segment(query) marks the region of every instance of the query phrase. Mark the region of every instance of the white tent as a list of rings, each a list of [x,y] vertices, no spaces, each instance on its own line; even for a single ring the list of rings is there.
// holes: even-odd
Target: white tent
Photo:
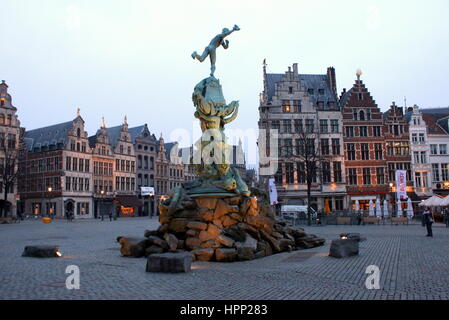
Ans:
[[[370,217],[374,216],[374,204],[372,200],[370,200],[369,205],[369,215]]]
[[[379,217],[381,216],[382,212],[380,199],[378,198],[376,201],[376,216]]]
[[[389,216],[388,205],[388,201],[386,200],[384,200],[383,207],[383,212],[384,218],[388,218]]]
[[[402,209],[402,204],[400,200],[398,200],[397,203],[397,217],[402,217],[403,212]]]
[[[443,198],[440,200],[440,206],[449,206],[449,196],[447,196]]]
[[[410,219],[412,219],[414,215],[412,203],[411,199],[409,196],[407,203],[407,217]]]
[[[443,199],[437,195],[435,195],[427,199],[422,201],[419,205],[420,206],[430,207],[441,206],[441,204]]]

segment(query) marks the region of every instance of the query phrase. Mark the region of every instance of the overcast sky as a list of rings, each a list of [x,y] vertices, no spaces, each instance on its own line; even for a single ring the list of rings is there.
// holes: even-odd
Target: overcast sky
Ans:
[[[231,34],[229,50],[218,49],[216,77],[220,79],[227,101],[240,100],[239,117],[228,128],[257,129],[259,93],[262,89],[262,61],[266,57],[269,73],[284,73],[292,63],[298,62],[300,73],[325,73],[328,66],[336,67],[338,91],[352,86],[357,68],[363,71],[362,78],[383,111],[394,101],[402,106],[406,95],[408,105],[416,104],[422,107],[449,107],[449,0],[413,1],[362,1],[242,0],[173,1],[131,0],[125,1],[101,0],[0,0],[0,40],[0,77],[9,84],[22,126],[32,129],[73,119],[79,106],[89,134],[94,134],[105,116],[107,126],[120,125],[126,113],[130,127],[146,123],[159,138],[161,132],[168,138],[174,129],[183,128],[190,131],[197,123],[193,116],[191,94],[195,85],[209,74],[209,61],[202,63],[193,60],[190,55],[195,50],[200,53],[213,37],[225,27],[240,26],[241,31]]]

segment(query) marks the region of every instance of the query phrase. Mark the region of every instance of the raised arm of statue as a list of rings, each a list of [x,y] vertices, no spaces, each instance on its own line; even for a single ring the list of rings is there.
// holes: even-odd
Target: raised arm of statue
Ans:
[[[235,108],[234,112],[231,117],[228,118],[224,118],[223,121],[224,124],[227,124],[233,121],[234,121],[238,114],[238,107],[239,109],[238,103]]]
[[[228,40],[224,41],[224,38],[231,34],[233,32],[241,29],[235,24],[232,30],[225,28],[222,31],[222,33],[215,36],[204,50],[201,56],[195,50],[191,55],[193,59],[196,59],[202,62],[209,56],[211,64],[211,74],[212,78],[214,75],[216,59],[216,50],[219,46],[223,46],[226,50],[230,44]]]

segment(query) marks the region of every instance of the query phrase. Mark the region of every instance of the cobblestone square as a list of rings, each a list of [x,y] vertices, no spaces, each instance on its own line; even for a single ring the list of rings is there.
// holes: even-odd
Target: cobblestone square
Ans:
[[[251,261],[231,263],[194,262],[190,273],[184,274],[145,273],[146,258],[121,258],[116,237],[121,235],[142,237],[145,229],[156,229],[160,223],[154,218],[123,218],[116,221],[89,220],[70,222],[58,220],[46,225],[38,221],[26,221],[15,224],[0,225],[0,239],[3,245],[0,255],[0,299],[159,299],[206,300],[234,299],[238,300],[255,299],[283,300],[334,299],[373,299],[392,300],[413,299],[432,300],[449,299],[449,230],[439,224],[434,225],[434,238],[425,238],[425,230],[420,224],[402,225],[386,225],[305,227],[305,231],[326,238],[326,244],[322,247],[312,249],[279,254]],[[342,260],[328,257],[330,241],[337,238],[341,232],[358,232],[368,239],[360,243],[360,255]],[[59,245],[64,256],[58,259],[42,259],[21,257],[24,246],[33,245]],[[67,265],[77,265],[80,270],[80,290],[68,290],[64,285],[68,276],[65,272]],[[369,290],[365,287],[366,267],[376,265],[380,270],[380,290]]]

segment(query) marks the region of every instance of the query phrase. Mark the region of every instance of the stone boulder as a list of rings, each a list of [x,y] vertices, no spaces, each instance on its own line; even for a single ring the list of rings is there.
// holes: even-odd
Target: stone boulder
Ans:
[[[239,247],[237,250],[237,256],[240,261],[252,260],[255,259],[254,251],[252,248],[248,247]]]
[[[26,246],[22,254],[23,257],[30,257],[47,258],[51,258],[60,257],[60,255],[58,255],[59,251],[59,246],[49,246],[41,245],[39,246]]]
[[[164,236],[164,239],[165,241],[168,245],[170,251],[173,252],[177,250],[178,244],[178,240],[176,236],[170,233],[166,233]]]
[[[195,256],[197,261],[211,261],[214,255],[214,249],[210,248],[200,248],[202,249],[198,249],[192,250],[192,252]]]
[[[232,248],[219,248],[215,250],[215,255],[216,261],[221,262],[231,262],[236,261],[237,257],[237,250]]]
[[[161,272],[174,273],[187,272],[191,270],[192,256],[188,253],[164,253],[162,254],[153,254],[148,256],[146,268],[146,272]]]
[[[348,239],[346,240],[333,240],[331,243],[330,251],[329,252],[329,256],[337,258],[343,258],[358,255],[359,251],[359,242],[356,240],[352,239]]]
[[[142,257],[145,255],[145,251],[148,245],[149,239],[145,238],[120,237],[118,237],[117,240],[120,244],[121,245],[120,252],[122,256],[127,257],[135,257],[137,258]]]

